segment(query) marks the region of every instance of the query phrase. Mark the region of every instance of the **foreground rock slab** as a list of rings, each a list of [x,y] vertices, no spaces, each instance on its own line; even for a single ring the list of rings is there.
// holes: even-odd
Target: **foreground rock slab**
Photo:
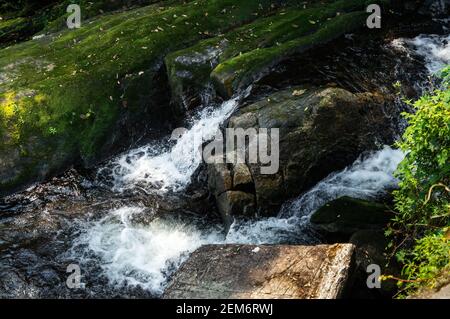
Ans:
[[[331,299],[341,297],[351,269],[354,246],[350,244],[338,244],[334,245],[301,246],[281,245],[207,245],[196,250],[177,272],[163,296],[167,299],[194,299],[198,298],[243,299]]]

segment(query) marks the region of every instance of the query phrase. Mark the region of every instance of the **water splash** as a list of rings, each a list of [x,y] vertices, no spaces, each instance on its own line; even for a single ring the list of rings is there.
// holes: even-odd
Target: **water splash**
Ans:
[[[89,225],[76,242],[76,246],[85,247],[101,260],[102,267],[111,284],[122,285],[140,286],[159,296],[162,293],[169,277],[187,257],[190,252],[205,244],[233,243],[250,244],[301,243],[316,243],[318,239],[308,226],[308,221],[311,214],[326,202],[345,195],[363,199],[374,198],[396,185],[396,180],[392,175],[398,164],[403,158],[402,151],[386,148],[358,160],[354,164],[340,172],[332,174],[319,183],[309,191],[295,200],[288,203],[282,208],[278,217],[266,218],[254,221],[236,220],[226,237],[221,233],[219,225],[202,226],[194,219],[189,223],[168,218],[157,218],[146,224],[135,222],[137,214],[149,214],[141,207],[124,207],[113,210],[104,218]]]
[[[294,241],[298,243],[314,243],[319,241],[316,235],[308,226],[309,218],[316,210],[328,202],[343,196],[348,196],[361,199],[374,199],[384,194],[388,190],[396,187],[397,181],[392,175],[405,156],[402,152],[386,146],[381,150],[366,157],[362,157],[353,164],[342,171],[331,174],[303,195],[292,201],[285,203],[276,218],[270,218],[252,222],[236,221],[232,226],[226,240],[228,242],[233,242],[259,244],[273,244]]]
[[[81,262],[89,258],[91,252],[100,259],[101,268],[112,286],[139,286],[157,295],[162,294],[167,276],[183,262],[188,252],[192,252],[203,244],[219,242],[220,232],[213,232],[205,233],[199,230],[196,226],[174,220],[157,218],[146,225],[133,222],[140,214],[149,214],[143,207],[124,207],[110,211],[105,217],[98,221],[85,225],[86,229],[74,243],[71,254],[76,255],[80,251],[87,256],[77,257]]]
[[[405,51],[414,53],[424,58],[426,66],[430,74],[436,74],[450,62],[450,35],[420,35],[412,39],[406,39],[402,38],[393,40],[391,44],[396,48]]]
[[[99,171],[99,176],[103,175],[107,175],[112,182],[112,190],[120,192],[133,188],[138,185],[147,189],[154,189],[164,192],[170,190],[179,191],[189,184],[191,176],[202,162],[200,148],[204,142],[213,138],[222,122],[229,118],[238,105],[239,96],[223,103],[219,108],[215,108],[213,104],[205,108],[195,117],[191,121],[191,128],[184,133],[177,141],[173,147],[168,149],[161,144],[155,145],[148,145],[131,151],[121,156],[114,160]]]

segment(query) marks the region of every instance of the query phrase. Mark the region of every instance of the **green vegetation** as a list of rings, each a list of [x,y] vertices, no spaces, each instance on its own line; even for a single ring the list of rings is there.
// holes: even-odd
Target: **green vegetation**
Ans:
[[[413,293],[419,289],[435,287],[441,275],[450,271],[450,88],[449,67],[443,71],[443,87],[425,95],[413,104],[416,110],[415,114],[406,114],[409,124],[398,146],[407,153],[405,160],[399,166],[397,175],[400,180],[399,189],[394,194],[398,213],[387,233],[395,237],[397,259],[404,265],[403,272],[404,279],[398,282],[404,295]]]
[[[69,14],[66,11],[68,4],[79,4],[82,9],[82,19],[84,21],[105,13],[117,10],[124,10],[140,6],[152,4],[161,1],[155,0],[143,0],[139,1],[119,0],[98,0],[94,1],[84,0],[19,0],[15,1],[7,1],[0,5],[0,46],[10,45],[28,39],[37,33],[44,32],[53,32],[62,30],[65,27],[66,19]]]
[[[296,53],[300,53],[318,45],[334,39],[363,25],[367,16],[365,9],[367,1],[355,0],[339,0],[328,4],[320,3],[305,4],[298,8],[286,8],[266,18],[262,18],[215,38],[208,39],[199,43],[194,46],[167,56],[166,60],[172,85],[178,95],[188,84],[182,82],[188,82],[200,89],[213,80],[217,90],[223,95],[228,97],[250,84],[265,72],[282,60]],[[217,51],[212,57],[202,63],[194,63],[190,64],[176,59],[179,57],[192,57],[201,52],[204,56],[213,51]],[[194,75],[185,80],[175,75],[182,70]]]
[[[4,159],[3,170],[10,173],[1,176],[0,191],[49,175],[74,162],[92,163],[109,151],[105,148],[114,136],[117,141],[122,133],[116,126],[125,117],[128,125],[162,123],[172,120],[173,111],[158,101],[158,72],[163,69],[164,60],[170,53],[226,38],[230,41],[220,61],[227,64],[217,66],[221,70],[231,63],[239,74],[247,74],[250,78],[264,66],[278,61],[282,48],[294,49],[298,46],[310,47],[327,38],[332,38],[347,30],[346,25],[347,17],[360,15],[366,0],[326,1],[315,7],[308,2],[291,0],[279,1],[200,0],[196,1],[167,0],[144,7],[112,14],[102,14],[89,22],[84,20],[80,29],[64,30],[0,50],[0,148]],[[108,1],[99,1],[91,8],[92,16],[107,6]],[[67,2],[57,2],[57,6],[48,6],[54,10]],[[263,56],[263,64],[255,63]],[[247,57],[252,60],[241,63]],[[107,7],[112,10],[119,6]]]

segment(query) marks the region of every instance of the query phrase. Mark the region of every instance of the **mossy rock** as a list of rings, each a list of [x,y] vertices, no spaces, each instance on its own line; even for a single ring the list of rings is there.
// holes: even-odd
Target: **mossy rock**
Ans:
[[[197,1],[163,1],[156,4],[128,11],[102,15],[88,23],[83,23],[80,29],[63,31],[25,42],[0,50],[0,186],[0,195],[9,192],[23,185],[42,179],[59,172],[72,164],[89,166],[108,156],[124,142],[129,144],[151,128],[169,129],[176,121],[166,99],[169,93],[164,75],[164,59],[167,54],[191,46],[208,37],[214,37],[271,13],[274,9],[270,0],[240,2],[236,0],[222,0],[212,1],[201,0]],[[280,4],[288,3],[280,0]]]
[[[392,216],[388,208],[384,204],[352,198],[344,196],[328,203],[319,209],[312,215],[310,220],[314,227],[323,232],[337,235],[350,236],[356,232],[362,230],[371,230],[382,229],[391,220]]]
[[[277,10],[268,16],[260,18],[239,28],[227,32],[217,37],[205,40],[189,48],[168,55],[166,60],[172,91],[172,99],[181,110],[194,107],[202,102],[197,98],[201,92],[207,90],[211,93],[211,82],[221,96],[228,98],[243,89],[268,72],[273,66],[295,54],[301,53],[333,40],[344,34],[355,30],[364,25],[367,17],[365,9],[368,2],[359,0],[339,0],[318,2],[310,1],[301,2],[300,6],[288,2],[288,6]]]
[[[0,194],[57,173],[73,164],[91,166],[141,137],[144,132],[166,132],[181,119],[185,111],[183,107],[173,108],[169,107],[170,90],[166,84],[171,84],[173,94],[181,96],[191,85],[193,97],[223,71],[228,75],[229,66],[236,66],[246,79],[253,79],[263,69],[286,56],[285,52],[322,43],[352,29],[365,14],[364,10],[367,0],[330,0],[321,2],[288,0],[273,1],[203,0],[195,1],[167,0],[133,10],[103,14],[92,20],[84,21],[81,28],[76,30],[64,30],[0,50],[0,145],[2,164],[0,168]],[[184,79],[180,74],[184,66],[177,57],[204,51],[224,43],[216,61],[188,66],[189,76]],[[105,0],[93,5],[91,14],[95,15],[109,3]],[[233,90],[238,90],[245,81],[235,81],[233,76]],[[49,21],[54,17],[50,13],[41,15],[42,20]],[[56,1],[62,8],[67,3]],[[165,63],[169,72],[165,76]]]
[[[350,0],[336,1],[326,4],[313,4],[302,10],[292,10],[266,24],[262,34],[263,41],[251,49],[239,50],[236,55],[229,57],[215,67],[211,74],[212,80],[218,92],[225,97],[229,97],[251,84],[265,75],[276,65],[294,55],[305,52],[316,47],[327,43],[343,35],[354,31],[364,26],[367,18],[366,8],[370,1]]]
[[[48,0],[44,1],[36,0],[29,0],[23,1],[15,0],[0,4],[0,16],[3,18],[0,21],[0,46],[6,46],[26,40],[36,34],[60,31],[66,28],[66,20],[69,15],[66,10],[69,5],[74,4],[78,4],[81,9],[81,13],[82,23],[89,23],[90,19],[108,12],[117,11],[123,11],[142,6],[151,4],[163,1],[157,0],[98,0],[94,1],[86,0]]]

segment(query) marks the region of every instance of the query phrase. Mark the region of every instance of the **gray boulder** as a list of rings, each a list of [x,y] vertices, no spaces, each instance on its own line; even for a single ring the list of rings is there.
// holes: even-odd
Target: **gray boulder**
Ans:
[[[342,297],[348,276],[351,271],[354,246],[350,244],[338,244],[336,245],[301,246],[276,245],[272,246],[236,245],[210,245],[204,246],[195,251],[185,263],[179,269],[163,295],[165,299],[267,299],[332,299]]]
[[[275,214],[285,200],[297,196],[334,171],[342,169],[356,160],[363,151],[376,149],[379,144],[390,143],[393,133],[391,124],[384,112],[385,97],[375,93],[354,93],[338,88],[306,88],[296,87],[275,93],[257,102],[241,108],[229,121],[228,128],[256,129],[263,128],[271,129],[279,128],[279,170],[274,174],[264,174],[261,169],[264,165],[259,161],[254,164],[247,159],[244,164],[233,165],[211,164],[208,177],[211,191],[217,199],[224,191],[238,190],[249,193],[255,197],[255,214],[269,216]]]

